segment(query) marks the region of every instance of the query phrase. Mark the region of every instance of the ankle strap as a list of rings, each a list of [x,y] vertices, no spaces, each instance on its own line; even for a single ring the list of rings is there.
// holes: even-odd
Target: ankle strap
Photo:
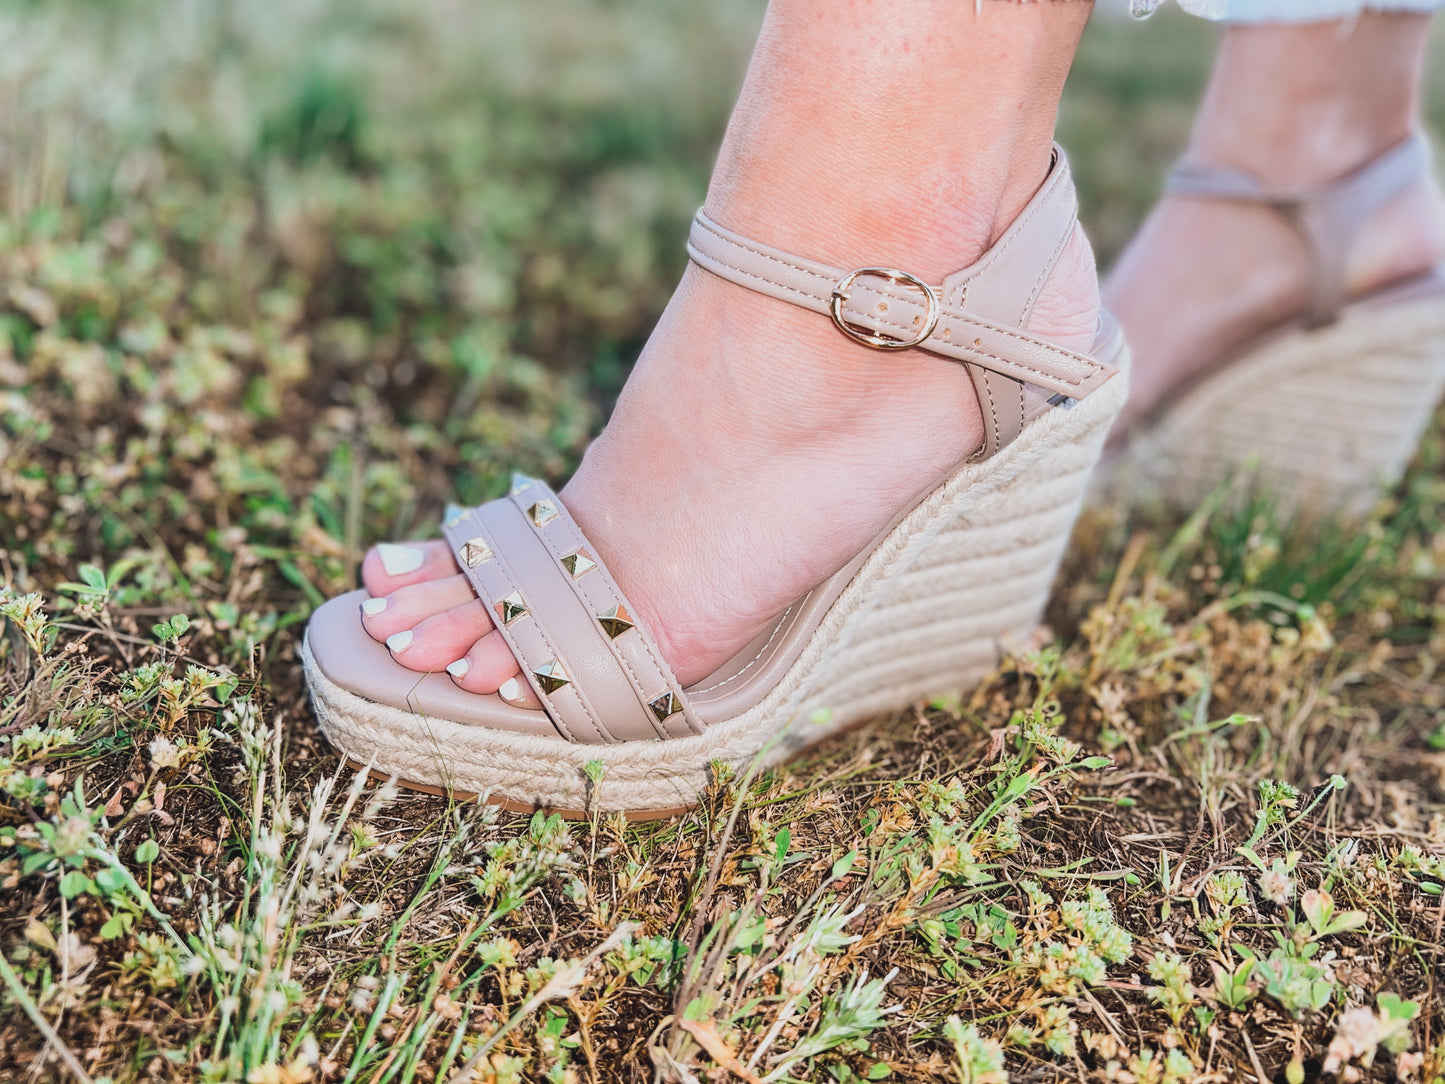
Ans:
[[[1056,346],[1025,331],[1038,292],[1072,231],[1075,221],[1073,189],[1062,154],[1057,149],[1049,177],[1016,222],[980,260],[936,286],[899,269],[869,266],[849,271],[771,248],[724,228],[699,210],[691,230],[687,252],[701,267],[729,281],[832,318],[842,333],[859,342],[884,350],[919,349],[965,364],[979,381],[998,383],[1000,376],[1018,384],[1020,405],[1022,385],[1034,385],[1066,399],[1082,399],[1115,373],[1095,358]],[[1022,423],[1022,404],[1017,418],[999,419],[990,426],[990,410],[985,406],[985,423],[989,430],[983,453],[990,454],[1016,435]]]
[[[1312,282],[1306,321],[1315,326],[1334,321],[1346,300],[1346,272],[1349,253],[1363,221],[1429,171],[1430,151],[1424,136],[1416,134],[1343,178],[1315,187],[1292,190],[1272,190],[1246,171],[1184,160],[1177,164],[1167,181],[1166,192],[1179,195],[1238,200],[1266,205],[1280,212],[1303,236],[1311,252]]]

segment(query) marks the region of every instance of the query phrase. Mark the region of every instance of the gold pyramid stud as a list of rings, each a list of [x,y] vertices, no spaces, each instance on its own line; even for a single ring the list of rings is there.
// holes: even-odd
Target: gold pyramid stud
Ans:
[[[444,525],[447,529],[453,527],[460,523],[469,513],[469,509],[455,504],[448,503],[446,507],[444,521]]]
[[[563,566],[575,580],[587,572],[597,567],[596,562],[592,560],[584,549],[560,558]]]
[[[542,527],[558,517],[560,513],[552,501],[544,499],[533,504],[528,510],[528,514],[536,526]]]
[[[461,548],[460,555],[463,564],[468,568],[474,568],[488,560],[493,556],[493,551],[483,537],[479,536],[465,542]]]
[[[600,625],[610,638],[615,639],[623,633],[635,626],[630,615],[620,603],[597,615]]]
[[[532,672],[544,692],[550,695],[568,684],[571,680],[558,660],[554,658]]]
[[[671,715],[681,709],[673,692],[669,689],[667,692],[649,702],[649,706],[659,721],[664,721]]]
[[[515,495],[532,486],[536,480],[520,473],[513,473],[511,482],[510,493]]]
[[[517,620],[526,615],[527,610],[519,593],[514,591],[496,603],[495,608],[504,627],[509,627]]]

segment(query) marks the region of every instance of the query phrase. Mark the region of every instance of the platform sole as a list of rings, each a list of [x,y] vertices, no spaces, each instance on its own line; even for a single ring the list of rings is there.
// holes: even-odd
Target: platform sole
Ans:
[[[1228,478],[1269,496],[1283,514],[1305,509],[1319,513],[1362,514],[1403,477],[1445,387],[1445,293],[1404,302],[1347,309],[1339,320],[1323,328],[1281,335],[1231,362],[1187,393],[1154,424],[1133,437],[1103,482],[1106,498],[1154,499],[1191,511]]]

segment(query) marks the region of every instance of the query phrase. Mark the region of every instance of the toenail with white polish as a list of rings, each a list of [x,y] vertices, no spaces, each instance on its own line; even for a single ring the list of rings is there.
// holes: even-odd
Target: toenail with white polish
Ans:
[[[509,701],[515,701],[521,699],[523,694],[521,683],[515,678],[510,678],[499,687],[498,694],[502,699]]]
[[[404,575],[418,570],[425,561],[425,552],[416,547],[382,543],[377,546],[377,551],[386,573],[391,576]]]
[[[393,653],[400,653],[404,651],[411,645],[413,638],[413,630],[404,630],[388,637],[386,641],[387,646]]]
[[[373,616],[382,612],[389,606],[389,598],[381,597],[383,598],[369,598],[361,604],[361,608],[364,614]]]
[[[464,657],[455,661],[447,666],[446,670],[448,674],[455,678],[460,679],[466,675],[470,668],[470,663],[468,659]]]

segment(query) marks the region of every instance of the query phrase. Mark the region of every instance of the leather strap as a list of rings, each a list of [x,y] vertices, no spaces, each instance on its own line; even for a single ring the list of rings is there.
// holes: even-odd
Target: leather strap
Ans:
[[[1175,166],[1165,190],[1176,195],[1237,200],[1265,205],[1279,211],[1303,236],[1310,250],[1312,274],[1311,293],[1305,320],[1313,327],[1334,321],[1347,299],[1345,278],[1349,254],[1363,221],[1429,171],[1430,151],[1424,136],[1414,135],[1357,170],[1326,184],[1298,190],[1272,190],[1247,171],[1185,160]]]
[[[657,737],[680,737],[703,732],[704,726],[696,717],[680,685],[595,548],[591,546],[566,507],[545,482],[516,475],[508,497],[526,515],[559,568],[567,573],[565,579],[574,595],[591,616],[593,628],[625,674],[636,698],[647,708],[647,720]],[[528,510],[539,500],[549,500],[559,514],[539,527]]]
[[[618,590],[556,496],[544,483],[522,478],[510,496],[451,516],[443,527],[458,562],[560,734],[569,741],[593,744],[665,738],[702,731],[676,682]],[[563,560],[581,554],[582,561]]]
[[[1077,222],[1077,201],[1067,161],[1061,149],[1056,147],[1054,163],[1043,185],[1006,233],[971,267],[949,277],[944,284],[944,300],[950,307],[1027,330],[1036,300],[1073,233]],[[968,365],[985,421],[985,441],[975,458],[988,458],[1016,439],[1031,416],[1025,384],[977,365]]]
[[[1022,428],[1025,418],[1024,385],[1031,385],[1066,399],[1082,399],[1114,374],[1112,370],[1095,359],[1026,333],[1036,298],[1074,229],[1076,218],[1075,192],[1062,151],[1056,148],[1049,176],[1012,226],[977,263],[951,275],[934,290],[939,302],[935,327],[915,348],[966,364],[971,372],[983,411],[987,438],[980,454],[989,455],[1008,444]],[[737,284],[830,317],[835,289],[850,276],[845,270],[766,246],[719,225],[700,209],[694,221],[688,243],[689,256],[703,268]],[[914,339],[928,324],[929,301],[917,286],[864,274],[849,283],[842,317],[853,327],[900,340]]]

